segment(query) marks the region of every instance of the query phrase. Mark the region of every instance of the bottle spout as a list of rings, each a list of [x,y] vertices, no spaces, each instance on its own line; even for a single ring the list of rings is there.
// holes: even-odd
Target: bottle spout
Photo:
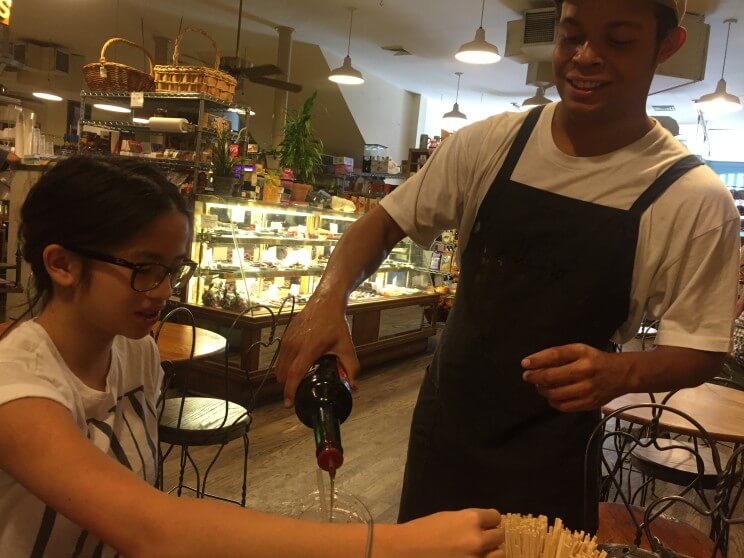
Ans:
[[[317,454],[317,462],[319,467],[323,470],[327,472],[333,477],[338,469],[342,466],[344,460],[343,456],[343,452],[340,448],[333,445],[327,445],[324,447],[320,448]]]

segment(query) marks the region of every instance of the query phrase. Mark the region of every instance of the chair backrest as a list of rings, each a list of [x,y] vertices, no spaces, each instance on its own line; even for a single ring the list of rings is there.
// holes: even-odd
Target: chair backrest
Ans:
[[[157,344],[164,326],[169,323],[176,323],[176,319],[184,320],[191,329],[191,340],[188,360],[181,362],[177,365],[173,362],[161,359],[161,364],[164,374],[163,384],[158,402],[158,419],[160,423],[165,407],[165,400],[171,391],[173,381],[176,377],[177,371],[181,372],[180,388],[177,394],[171,394],[182,397],[177,424],[181,425],[186,394],[188,393],[188,385],[196,344],[196,327],[194,314],[187,308],[182,306],[177,306],[168,312],[159,322],[153,333],[153,336]]]
[[[245,370],[245,381],[248,391],[248,396],[241,402],[247,408],[249,413],[255,408],[261,390],[270,376],[274,371],[281,344],[281,338],[277,334],[277,329],[281,320],[287,315],[287,326],[294,317],[296,302],[294,297],[290,295],[283,300],[278,310],[274,310],[269,306],[261,304],[253,304],[237,315],[228,329],[227,334],[228,340],[232,337],[234,332],[239,329],[241,320],[247,315],[251,315],[260,310],[265,311],[270,317],[271,323],[267,340],[260,339],[248,347],[242,347],[243,352],[247,354],[254,350],[267,349],[273,350],[270,362],[261,379],[258,386],[254,389],[249,377],[250,371]],[[224,362],[225,377],[229,377],[229,354],[226,350]],[[226,390],[230,385],[226,384]]]
[[[722,508],[719,496],[711,503],[691,498],[699,492],[708,477],[721,478],[724,470],[719,452],[713,439],[693,417],[666,404],[674,394],[670,394],[660,403],[635,404],[624,407],[604,417],[591,436],[587,448],[585,460],[585,479],[587,487],[596,480],[596,453],[600,453],[602,485],[600,499],[607,502],[622,502],[635,529],[635,541],[622,541],[639,547],[644,536],[652,551],[664,557],[666,549],[653,533],[653,522],[675,504],[681,504],[690,508],[700,515],[715,521],[719,518]],[[673,493],[657,498],[652,498],[642,511],[642,522],[638,516],[638,506],[634,503],[653,480],[645,478],[632,469],[633,457],[644,455],[651,455],[672,467],[680,463],[684,463],[686,481],[673,488],[670,483],[667,488]],[[689,423],[689,431],[695,434],[684,440],[673,438],[658,425],[665,413],[675,414]],[[622,421],[621,417],[638,410],[651,411],[651,422],[645,426],[633,425]],[[597,505],[587,497],[585,504],[585,514],[589,514],[591,506]]]

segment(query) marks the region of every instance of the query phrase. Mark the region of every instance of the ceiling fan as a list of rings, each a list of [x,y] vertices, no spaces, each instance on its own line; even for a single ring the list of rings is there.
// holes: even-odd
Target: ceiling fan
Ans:
[[[283,80],[273,78],[268,76],[279,76],[283,74],[282,69],[273,64],[253,65],[248,63],[246,60],[239,57],[239,53],[243,10],[243,0],[240,0],[238,19],[238,25],[235,56],[229,57],[223,57],[220,66],[221,70],[231,75],[237,79],[246,78],[253,83],[264,85],[296,93],[302,92],[302,85]]]

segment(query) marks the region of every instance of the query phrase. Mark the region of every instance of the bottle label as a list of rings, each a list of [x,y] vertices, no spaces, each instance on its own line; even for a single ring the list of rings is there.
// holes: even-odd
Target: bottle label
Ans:
[[[337,360],[337,366],[338,374],[342,382],[346,387],[350,391],[351,391],[349,379],[348,374],[338,358]]]

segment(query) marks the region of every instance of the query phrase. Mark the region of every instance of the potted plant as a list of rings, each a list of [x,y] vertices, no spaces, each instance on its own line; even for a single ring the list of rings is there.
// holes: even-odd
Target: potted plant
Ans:
[[[314,136],[311,124],[311,111],[317,96],[316,92],[307,99],[299,109],[288,114],[284,129],[284,137],[279,147],[279,160],[280,166],[292,169],[295,178],[295,182],[292,187],[292,201],[304,201],[315,180],[315,172],[322,164],[323,143],[320,139]]]
[[[216,136],[213,143],[212,150],[212,161],[213,183],[216,194],[225,195],[232,195],[233,187],[235,181],[233,175],[233,165],[232,154],[230,149],[231,139],[231,132],[229,122],[223,119],[219,119],[212,125]]]

